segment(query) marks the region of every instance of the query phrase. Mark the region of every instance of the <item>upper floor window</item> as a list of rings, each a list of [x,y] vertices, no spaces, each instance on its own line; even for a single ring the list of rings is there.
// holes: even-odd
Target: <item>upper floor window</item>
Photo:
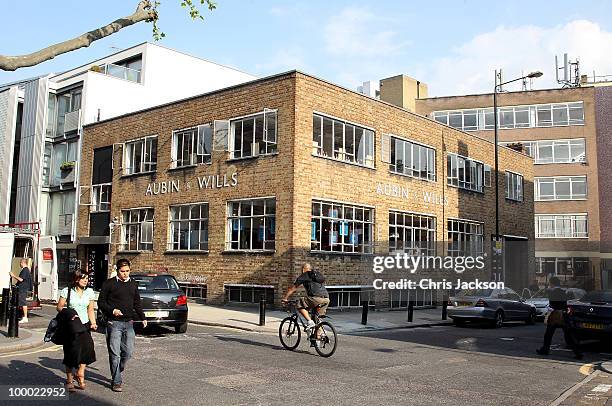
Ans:
[[[531,105],[507,106],[498,108],[498,127],[504,129],[580,125],[584,124],[584,114],[583,101],[578,102],[572,102]],[[455,128],[465,131],[488,130],[494,129],[494,114],[492,108],[475,108],[471,109],[444,111],[434,111],[431,116],[437,121]]]
[[[232,201],[228,202],[227,234],[229,238],[227,245],[227,250],[266,251],[271,251],[275,249],[275,227],[276,207],[275,198],[259,198],[255,199]]]
[[[91,212],[106,212],[110,211],[110,207],[112,187],[112,183],[108,183],[106,184],[92,185],[91,208]]]
[[[153,208],[140,208],[132,209],[122,210],[121,240],[121,249],[125,250],[144,251],[153,251],[153,218],[154,212]]]
[[[584,238],[588,237],[588,233],[587,214],[535,214],[535,230],[536,238]]]
[[[53,144],[52,145],[51,162],[48,161],[44,164],[50,163],[50,169],[51,177],[49,180],[49,186],[59,186],[61,183],[69,181],[70,182],[74,181],[74,168],[77,166],[78,140]],[[49,151],[45,148],[45,155]],[[44,168],[42,172],[46,172]]]
[[[325,157],[368,167],[374,167],[374,131],[360,126],[336,119],[327,117],[317,114],[313,114],[313,154],[318,156]]]
[[[246,117],[232,120],[230,121],[231,133],[229,147],[231,159],[254,157],[261,155],[273,154],[277,152],[277,111],[267,110],[263,113],[260,113]]]
[[[212,143],[212,129],[211,125],[207,124],[187,129],[174,131],[173,136],[172,155],[173,167],[176,168],[201,164],[206,164],[211,163]]]
[[[435,149],[396,137],[391,137],[390,143],[391,147],[391,158],[390,171],[394,173],[402,174],[422,179],[435,181],[436,175]]]
[[[79,112],[81,108],[82,96],[82,87],[78,87],[55,94],[50,93],[48,98],[47,113],[47,120],[46,135],[49,137],[58,137],[62,136],[66,133],[74,132],[79,129],[80,121],[80,117]]]
[[[100,72],[110,76],[134,82],[141,82],[142,60],[142,55],[138,55],[129,59],[117,62],[104,64],[99,67]]]
[[[124,150],[124,163],[123,174],[126,175],[156,171],[157,167],[157,144],[158,140],[157,136],[151,136],[126,143]]]
[[[370,207],[326,201],[313,200],[312,205],[311,228],[311,250],[316,251],[350,253],[373,253],[373,247],[374,209]]]
[[[517,201],[523,201],[523,176],[519,174],[507,171],[506,172],[506,184],[505,195],[506,199]]]
[[[543,177],[535,178],[535,200],[539,201],[560,200],[579,200],[586,199],[587,193],[587,189],[586,176],[573,176],[563,177]]]
[[[170,227],[170,237],[168,243],[168,250],[208,250],[208,220],[209,212],[207,203],[198,203],[182,205],[170,206],[170,218],[169,223]]]
[[[448,153],[447,158],[447,184],[468,190],[483,192],[484,178],[484,165],[478,161],[452,153]]]
[[[530,141],[520,141],[524,148],[525,153],[533,158],[536,164],[548,164],[586,162],[585,147],[585,138],[577,138],[575,139],[546,140]],[[502,145],[507,145],[511,143],[506,142]]]

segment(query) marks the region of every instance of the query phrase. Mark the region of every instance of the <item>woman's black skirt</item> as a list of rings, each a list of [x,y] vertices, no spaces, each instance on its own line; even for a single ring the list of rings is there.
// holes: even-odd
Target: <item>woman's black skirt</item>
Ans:
[[[86,323],[87,329],[85,332],[73,336],[73,340],[63,345],[64,355],[63,363],[66,367],[73,368],[78,368],[79,364],[84,364],[88,365],[96,361],[96,357],[95,353],[93,340],[90,331],[90,323]]]

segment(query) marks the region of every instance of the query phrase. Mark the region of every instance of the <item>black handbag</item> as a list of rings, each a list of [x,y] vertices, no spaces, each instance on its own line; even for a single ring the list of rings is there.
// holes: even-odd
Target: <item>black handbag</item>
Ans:
[[[44,340],[46,342],[50,341],[58,345],[62,345],[70,342],[73,336],[84,332],[87,330],[87,326],[82,323],[75,309],[69,309],[71,289],[69,289],[66,307],[60,311],[56,317],[50,321]]]

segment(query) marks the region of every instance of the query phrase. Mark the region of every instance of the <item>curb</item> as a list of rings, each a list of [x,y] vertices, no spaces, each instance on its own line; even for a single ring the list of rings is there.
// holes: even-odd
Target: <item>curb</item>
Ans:
[[[36,348],[44,346],[46,344],[43,340],[44,334],[36,332],[30,330],[26,330],[31,334],[31,337],[25,339],[21,339],[17,338],[18,341],[14,344],[9,344],[0,346],[0,354],[4,354]]]
[[[378,328],[374,327],[370,328],[366,327],[345,332],[341,332],[341,334],[352,334],[368,332],[390,331],[395,330],[419,328],[426,328],[430,327],[452,325],[453,321],[442,321],[440,322],[435,322],[423,324]],[[250,328],[223,323],[202,321],[188,320],[188,323],[205,326],[229,328],[249,332],[265,333],[268,332],[267,330]]]
[[[609,374],[612,374],[612,362],[610,361],[604,361],[606,362],[602,362],[599,366],[600,366],[600,370]]]

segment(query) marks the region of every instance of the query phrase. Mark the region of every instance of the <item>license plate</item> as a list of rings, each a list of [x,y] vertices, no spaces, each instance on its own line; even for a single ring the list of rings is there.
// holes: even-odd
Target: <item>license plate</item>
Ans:
[[[472,307],[473,305],[473,303],[471,302],[457,302],[457,306],[468,307]]]
[[[168,311],[146,311],[144,312],[146,317],[157,318],[162,318],[170,316]]]
[[[580,323],[580,325],[582,328],[593,329],[597,329],[599,330],[604,329],[604,325],[599,323]]]

